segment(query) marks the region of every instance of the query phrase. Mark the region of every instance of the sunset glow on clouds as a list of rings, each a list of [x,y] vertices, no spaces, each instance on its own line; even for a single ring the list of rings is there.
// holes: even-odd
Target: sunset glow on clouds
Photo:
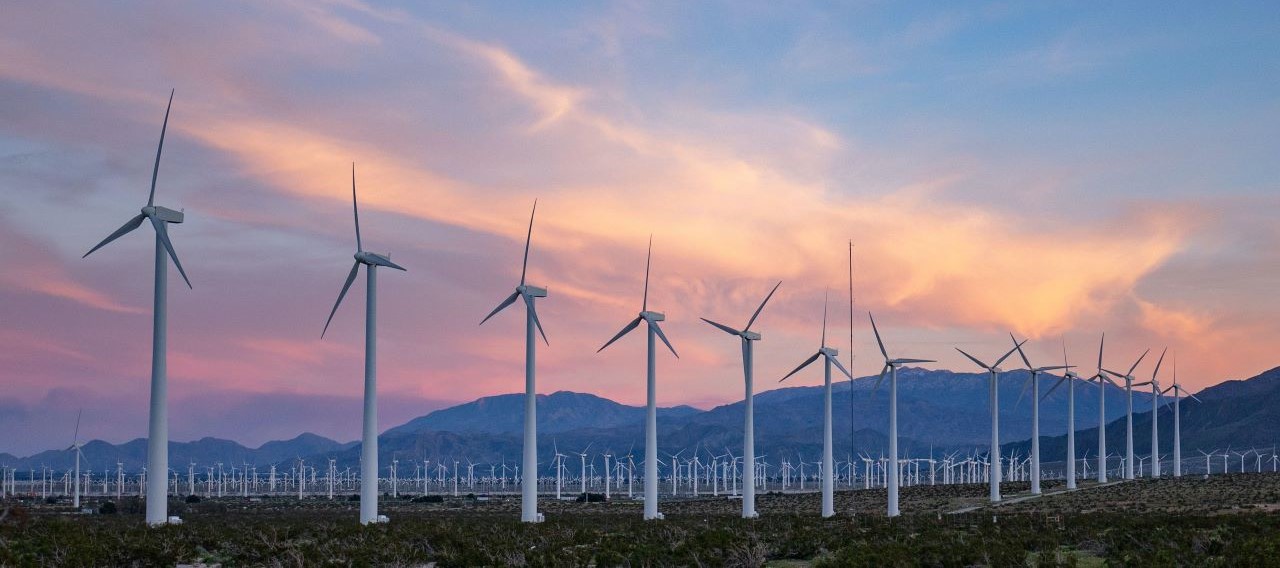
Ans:
[[[0,450],[24,453],[66,442],[43,421],[84,408],[92,436],[118,441],[144,435],[150,341],[151,239],[134,233],[83,261],[80,255],[142,206],[168,88],[177,90],[156,202],[187,211],[187,222],[170,231],[195,289],[170,284],[170,348],[173,439],[214,435],[254,443],[308,430],[346,441],[359,430],[363,280],[356,284],[323,342],[318,335],[354,253],[348,175],[356,162],[365,245],[410,269],[380,278],[379,384],[385,428],[447,403],[522,389],[523,333],[515,311],[475,325],[516,284],[529,207],[539,199],[529,280],[552,291],[539,310],[552,345],[539,351],[539,391],[583,390],[630,403],[643,403],[642,341],[629,338],[601,355],[594,350],[639,311],[646,243],[655,236],[650,305],[669,314],[664,328],[683,357],[658,362],[661,404],[715,405],[741,398],[741,371],[736,346],[697,317],[742,324],[775,281],[784,283],[760,321],[759,375],[782,376],[818,341],[824,290],[831,287],[835,345],[847,350],[847,242],[855,246],[855,372],[869,375],[880,368],[864,315],[871,309],[894,349],[969,371],[952,344],[991,354],[1007,348],[1009,332],[1033,339],[1031,357],[1057,361],[1064,335],[1074,360],[1088,369],[1103,330],[1114,367],[1150,348],[1177,352],[1180,380],[1194,390],[1276,366],[1280,233],[1268,212],[1280,205],[1274,156],[1280,116],[1275,6],[1262,3],[1212,15],[1156,6],[1085,12],[1045,6],[975,6],[966,14],[904,7],[790,8],[709,4],[565,6],[456,5],[396,6],[338,1],[265,4],[11,5],[0,25],[0,327],[0,426],[23,435]]]

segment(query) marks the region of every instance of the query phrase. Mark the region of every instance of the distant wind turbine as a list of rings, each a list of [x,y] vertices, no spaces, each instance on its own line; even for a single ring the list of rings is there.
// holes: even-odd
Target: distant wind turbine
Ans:
[[[1163,360],[1167,352],[1167,346],[1162,352],[1153,372],[1152,379],[1144,382],[1135,384],[1134,386],[1143,386],[1150,385],[1152,389],[1152,408],[1151,412],[1152,432],[1151,439],[1152,457],[1151,478],[1157,478],[1161,476],[1161,472],[1158,448],[1159,444],[1158,425],[1158,412],[1161,392],[1158,380],[1158,373]]]
[[[991,465],[989,477],[989,498],[992,503],[1001,501],[1000,487],[1001,477],[1001,466],[999,432],[999,405],[998,382],[999,374],[1003,371],[998,367],[1002,362],[1016,352],[1021,343],[1003,355],[993,364],[989,365],[960,349],[956,348],[963,355],[979,366],[987,370],[989,374],[989,406],[991,414],[991,436],[989,461]]]
[[[1173,384],[1164,390],[1167,394],[1171,389],[1174,393],[1173,411],[1174,439],[1173,457],[1174,463],[1174,477],[1181,477],[1180,409],[1179,405],[1180,399],[1184,396],[1188,396],[1198,402],[1202,401],[1181,387],[1177,380],[1176,363],[1176,353],[1173,362]]]
[[[360,524],[383,522],[384,518],[378,515],[378,456],[376,378],[377,267],[381,266],[403,271],[404,268],[392,262],[388,256],[363,250],[359,223],[356,193],[355,166],[353,162],[352,173],[353,216],[358,249],[354,256],[355,260],[322,331],[323,337],[338,308],[355,279],[361,265],[366,266],[367,283],[366,290],[365,367],[363,421],[361,455],[360,512]],[[304,481],[299,476],[299,487]]]
[[[156,234],[155,254],[152,365],[147,461],[162,470],[168,465],[167,378],[167,271],[166,252],[190,289],[191,284],[175,252],[167,232],[167,224],[178,224],[184,222],[184,212],[154,205],[157,176],[173,94],[172,90],[166,111],[152,175],[148,201],[138,214],[86,253],[85,257],[122,236],[138,228],[144,220],[149,220]],[[152,527],[168,523],[168,486],[164,475],[154,475],[146,486],[146,509],[145,522]]]
[[[535,373],[536,351],[535,326],[545,343],[549,344],[536,312],[535,299],[547,296],[548,289],[526,284],[527,267],[533,223],[537,203],[535,199],[531,214],[524,252],[520,281],[514,292],[505,299],[480,322],[481,326],[496,314],[522,298],[526,307],[526,384],[523,455],[523,471],[528,472],[537,472],[536,423],[536,377]],[[536,474],[523,476],[521,480],[522,495],[521,518],[522,522],[541,522],[544,516],[537,511],[537,486],[538,478]]]
[[[753,342],[761,339],[760,334],[749,330],[781,283],[780,281],[764,299],[741,331],[705,318],[700,318],[705,322],[729,334],[740,337],[744,369],[745,395],[744,401],[745,407],[743,471],[743,492],[742,517],[747,518],[754,518],[758,516],[755,510],[755,473],[756,467],[754,445],[753,411],[754,407],[753,374]]]
[[[921,359],[899,358],[890,358],[878,332],[874,318],[869,312],[869,316],[878,345],[885,362],[873,390],[877,389],[888,371],[890,375],[889,449],[889,464],[885,471],[888,483],[887,516],[896,518],[900,513],[898,503],[899,471],[898,464],[897,391],[897,371],[902,365],[916,363],[929,363],[934,361]]]
[[[80,487],[80,463],[82,455],[81,446],[78,437],[78,430],[82,414],[82,409],[78,413],[74,432],[72,445],[68,447],[66,451],[75,451],[74,461],[75,459],[74,473],[75,477],[74,482],[73,506],[78,512],[80,505],[80,498],[81,494]]]
[[[1064,369],[1066,369],[1062,376],[1046,393],[1040,400],[1044,401],[1057,387],[1066,382],[1068,386],[1067,448],[1066,477],[1066,485],[1068,490],[1077,489],[1075,465],[1075,429],[1074,408],[1075,382],[1081,379],[1071,368],[1068,361],[1067,352],[1064,337],[1063,342]]]
[[[832,423],[832,393],[831,372],[833,364],[843,374],[852,381],[852,376],[838,360],[838,350],[826,346],[827,303],[824,297],[824,313],[822,334],[818,351],[803,362],[778,382],[782,382],[814,362],[820,357],[824,359],[823,438],[823,455],[821,465],[822,517],[830,517],[834,515],[834,491]],[[803,476],[801,476],[801,485],[803,490]]]
[[[1126,401],[1126,455],[1124,463],[1124,479],[1134,479],[1134,472],[1133,465],[1135,460],[1134,455],[1133,430],[1133,398],[1132,389],[1134,380],[1133,372],[1149,352],[1148,348],[1135,362],[1127,373],[1121,374],[1104,368],[1103,372],[1125,381]]]
[[[666,319],[662,312],[647,311],[647,295],[649,287],[649,274],[652,246],[652,237],[650,237],[649,251],[646,261],[644,292],[642,303],[642,309],[637,317],[630,322],[599,349],[598,353],[636,328],[642,321],[646,323],[647,333],[647,400],[645,426],[645,445],[644,506],[643,518],[647,520],[662,519],[663,515],[658,510],[657,502],[658,494],[656,404],[656,346],[655,337],[659,338],[678,359],[678,355],[658,324]]]
[[[1011,333],[1010,337],[1030,373],[1028,383],[1031,387],[1033,404],[1032,413],[1031,456],[1031,495],[1041,494],[1040,480],[1041,476],[1039,442],[1039,374],[1050,371],[1064,369],[1065,366],[1033,367],[1022,349],[1021,345]],[[1023,393],[1027,392],[1024,385]]]

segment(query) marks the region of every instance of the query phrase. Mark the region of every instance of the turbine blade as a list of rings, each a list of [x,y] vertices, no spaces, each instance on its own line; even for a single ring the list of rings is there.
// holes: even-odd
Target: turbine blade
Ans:
[[[161,243],[174,263],[189,288],[193,288],[176,254],[170,239],[167,233],[167,223],[154,217],[150,217],[151,222],[160,238]]]
[[[1103,359],[1103,348],[1105,344],[1105,332],[1102,332],[1100,343],[1099,347],[1098,364],[1099,373],[1102,369]]]
[[[876,393],[880,385],[884,378],[886,373],[889,369],[889,365],[887,363],[882,369],[876,382],[873,386],[872,395]]]
[[[358,216],[358,208],[356,194],[356,183],[355,164],[353,161],[352,170],[352,184],[353,206],[353,212],[355,231],[357,239],[357,251],[359,252],[363,251],[362,245],[361,234]]]
[[[537,200],[535,199],[532,210],[527,235],[522,265],[522,270],[520,282],[521,287],[525,284],[528,258],[531,240],[531,234],[534,218],[536,212]]]
[[[1204,402],[1193,394],[1187,392],[1187,396],[1197,401],[1198,402],[1202,403]]]
[[[873,332],[877,341],[880,350],[886,362],[889,358],[887,352],[881,338],[878,333],[878,329],[875,323],[873,315],[869,312],[868,313],[873,328]]]
[[[480,326],[502,310],[514,303],[520,296],[520,292],[514,292],[504,300],[480,322]]]
[[[822,332],[821,338],[820,347],[826,347],[825,340],[827,327],[829,295],[829,286],[824,294],[824,308]]]
[[[380,255],[370,255],[372,263],[373,264],[403,271],[406,271],[406,269],[387,258]]]
[[[678,354],[660,327],[656,322],[650,322],[649,325],[653,326],[655,333],[659,338],[677,358],[680,358]]]
[[[1021,344],[1016,339],[1012,333],[1010,333],[1011,339],[1015,345],[1015,347],[1025,364],[1028,370],[1035,368],[1031,364],[1026,356],[1024,351],[1021,348]]]
[[[597,351],[598,354],[610,345],[637,327],[643,319],[639,317],[637,317],[630,322],[619,332],[609,340],[600,348]]]
[[[73,447],[77,441],[78,443],[78,429],[81,421],[82,413],[82,409],[78,410],[76,423],[74,432],[73,441]]]
[[[1059,386],[1066,381],[1067,377],[1063,376],[1065,377],[1060,378],[1046,392],[1041,398],[1040,400],[1043,401]]]
[[[352,268],[347,277],[344,284],[327,320],[321,336],[323,338],[337,310],[357,275],[360,263],[357,261],[353,263]]]
[[[1032,381],[1036,379],[1035,373],[1032,373],[1029,378],[1024,384],[1024,386],[1016,403],[1015,404],[1015,408],[1019,407],[1021,401],[1025,396],[1029,389],[1032,383]]]
[[[1016,343],[1014,348],[1011,349],[994,363],[991,367],[997,367],[1006,359],[1014,353],[1018,351],[1023,344],[1030,340],[1024,340],[1020,343]]]
[[[897,359],[893,359],[892,362],[900,364],[921,363],[931,363],[937,361],[931,360],[920,359],[904,358]]]
[[[549,346],[549,341],[548,341],[542,326],[536,312],[533,297],[526,294],[522,294],[530,316],[533,320],[545,344]]]
[[[699,318],[703,321],[725,332],[735,336],[741,336],[742,334],[738,331],[732,328],[727,326],[710,320],[705,318]]]
[[[1150,351],[1148,348],[1131,367],[1128,373],[1126,373],[1126,376],[1132,375],[1132,374],[1136,368]]]
[[[851,374],[840,362],[838,358],[834,357],[828,357],[826,358],[835,365],[839,371],[851,380],[853,379]]]
[[[144,214],[138,214],[127,222],[82,256],[84,258],[111,242],[128,233],[138,228],[146,217]]]
[[[646,267],[645,274],[644,291],[642,305],[642,311],[647,311],[647,296],[649,287],[650,267],[652,247],[652,233],[649,242],[648,253],[646,259]]]
[[[1051,366],[1047,367],[1041,367],[1036,370],[1043,372],[1048,371],[1068,369],[1070,367],[1064,366]]]
[[[815,353],[793,370],[781,379],[780,378],[779,383],[784,381],[791,376],[795,374],[818,359],[821,353]]]
[[[767,303],[771,298],[781,284],[783,282],[779,281],[762,302],[755,312],[753,314],[748,323],[744,328],[744,331],[749,330],[754,322],[758,317]]]
[[[159,165],[161,157],[165,134],[167,130],[167,122],[170,112],[174,94],[174,90],[171,89],[171,95],[167,106],[156,156],[151,181],[149,196],[147,204],[149,206],[153,205]]]
[[[1162,352],[1153,372],[1152,378],[1153,382],[1157,376],[1163,360],[1167,352],[1167,347],[1165,347]]]
[[[973,362],[983,368],[989,370],[992,368],[971,355],[957,347],[956,350]]]

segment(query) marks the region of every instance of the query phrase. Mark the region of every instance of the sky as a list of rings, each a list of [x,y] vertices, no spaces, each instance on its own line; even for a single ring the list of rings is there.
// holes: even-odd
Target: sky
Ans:
[[[1156,355],[1167,346],[1181,382],[1192,391],[1279,365],[1280,211],[1280,3],[813,2],[378,3],[298,0],[273,2],[8,3],[0,24],[0,357],[0,452],[26,454],[71,443],[76,412],[83,408],[82,437],[118,442],[145,436],[150,366],[153,239],[146,227],[81,260],[82,254],[144,206],[166,100],[175,91],[155,202],[187,214],[169,233],[194,287],[169,274],[169,366],[172,440],[225,437],[253,445],[310,431],[344,441],[359,437],[363,363],[363,278],[356,282],[323,341],[319,334],[355,253],[349,183],[356,163],[364,244],[409,269],[379,273],[379,426],[388,428],[447,404],[523,390],[523,315],[518,307],[477,325],[516,286],[530,209],[537,198],[529,281],[551,291],[538,307],[550,344],[538,350],[538,391],[574,390],[643,405],[645,393],[642,332],[595,352],[640,310],[647,242],[654,239],[649,307],[667,313],[664,329],[681,355],[658,354],[658,402],[709,407],[743,398],[737,341],[698,320],[702,317],[741,326],[774,283],[783,283],[758,321],[757,390],[764,390],[817,348],[829,289],[831,342],[849,357],[848,242],[853,242],[854,374],[875,374],[882,363],[865,313],[873,311],[892,355],[936,359],[935,369],[977,370],[952,348],[995,359],[1019,335],[1036,365],[1060,364],[1064,341],[1072,362],[1093,373],[1100,333],[1107,332],[1105,365],[1123,369],[1151,348],[1137,375],[1150,376]],[[786,384],[818,385],[817,368]]]

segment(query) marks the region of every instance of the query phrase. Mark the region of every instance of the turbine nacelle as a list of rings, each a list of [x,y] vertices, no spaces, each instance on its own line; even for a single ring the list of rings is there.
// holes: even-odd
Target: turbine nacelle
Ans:
[[[521,285],[516,287],[516,292],[525,296],[539,298],[548,296],[548,290],[545,288],[525,284],[527,285]]]
[[[757,341],[761,339],[761,335],[758,333],[753,331],[745,330],[737,334],[745,340],[752,341]]]
[[[147,217],[157,219],[169,223],[182,223],[184,219],[184,212],[175,210],[160,206],[146,206],[141,209],[141,214]]]
[[[660,312],[650,311],[645,311],[639,312],[639,317],[649,322],[658,322],[665,321],[665,314]]]
[[[837,349],[825,346],[819,349],[819,353],[825,356],[830,357],[837,357],[839,353]]]

